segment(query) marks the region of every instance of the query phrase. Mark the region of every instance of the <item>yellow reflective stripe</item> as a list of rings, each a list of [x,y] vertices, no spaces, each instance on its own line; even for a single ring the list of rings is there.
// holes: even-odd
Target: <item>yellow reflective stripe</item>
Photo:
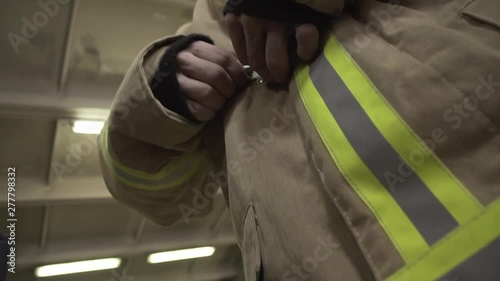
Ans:
[[[500,215],[500,200],[497,200],[484,209],[483,213],[477,216],[467,223],[455,230],[446,237],[434,245],[430,253],[426,255],[413,264],[400,270],[388,278],[387,281],[432,281],[436,280],[456,267],[496,239],[500,238],[500,225],[499,221]]]
[[[301,98],[321,138],[325,144],[331,157],[348,183],[370,209],[397,249],[407,263],[415,261],[427,251],[429,247],[419,232],[398,205],[391,195],[360,158],[341,129],[338,123],[332,115],[309,77],[310,68],[305,66],[296,72],[296,79]]]
[[[411,168],[406,165],[399,155],[376,127],[337,72],[329,62],[323,53],[310,66],[309,76],[330,112],[336,120],[344,134],[360,158],[384,187],[388,190],[393,198],[417,229],[428,244],[432,245],[456,228],[459,224]],[[389,172],[393,175],[400,174],[403,168],[412,173],[405,173],[408,177],[404,180],[399,182],[398,189],[388,177]]]
[[[109,150],[108,129],[106,124],[102,133],[102,140],[101,151],[106,165],[113,175],[121,182],[135,188],[151,191],[158,191],[174,187],[182,184],[188,181],[196,172],[206,160],[206,154],[201,145],[201,140],[195,141],[193,145],[185,154],[166,165],[159,172],[154,174],[130,168],[125,166],[118,161],[110,154]]]
[[[326,57],[345,83],[377,128],[391,145],[427,186],[452,215],[460,224],[465,223],[482,211],[483,207],[478,201],[421,140],[389,104],[359,68],[334,36],[330,36],[324,51]],[[410,158],[415,153],[427,156],[424,163],[415,163]]]
[[[126,172],[135,176],[150,180],[157,179],[161,179],[167,176],[172,173],[174,169],[176,169],[177,164],[181,159],[176,159],[161,169],[161,170],[154,174],[138,170],[133,169],[125,166],[118,161],[116,161],[110,154],[110,159],[115,167]],[[109,141],[108,143],[108,135],[107,126],[104,129],[104,144],[108,152]],[[201,142],[198,138],[193,145],[193,148],[198,148]],[[190,151],[192,154],[195,150],[191,149]]]

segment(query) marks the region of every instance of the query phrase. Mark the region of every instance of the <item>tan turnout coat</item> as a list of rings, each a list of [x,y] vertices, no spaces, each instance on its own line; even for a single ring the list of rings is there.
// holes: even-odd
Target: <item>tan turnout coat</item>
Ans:
[[[332,159],[332,154],[345,152],[334,146],[330,152],[302,99],[296,79],[292,79],[287,90],[268,89],[265,84],[254,82],[230,101],[219,117],[207,124],[196,125],[163,107],[154,99],[148,84],[162,54],[168,47],[167,39],[159,39],[140,53],[127,74],[117,94],[105,132],[100,136],[101,157],[104,179],[110,191],[118,201],[136,210],[154,222],[165,225],[188,218],[200,217],[209,212],[211,207],[202,208],[195,202],[198,195],[213,198],[213,182],[221,186],[226,197],[238,242],[242,251],[246,280],[385,280],[402,270],[418,263],[419,259],[411,260],[395,244],[388,227],[380,222],[380,216],[360,194],[371,186],[353,186],[339,164]],[[332,24],[331,32],[345,48],[353,60],[400,118],[414,133],[430,147],[438,161],[476,200],[480,210],[496,203],[500,194],[500,2],[496,0],[412,0],[388,1],[359,0],[353,13],[340,15]],[[195,9],[193,21],[180,29],[181,34],[202,33],[211,36],[218,46],[232,50],[231,44],[214,10],[206,0],[199,0]],[[162,172],[165,180],[158,188],[128,184],[115,172],[120,170],[144,177]],[[381,151],[368,144],[364,153],[375,163],[384,164],[387,160]],[[333,15],[340,8],[319,0],[302,2]],[[162,169],[172,163],[182,166],[181,172]],[[405,174],[393,178],[396,184],[405,180]],[[497,220],[489,223],[491,230],[500,226]],[[450,275],[440,275],[441,280],[456,280]],[[362,118],[353,113],[347,117],[354,121]],[[360,127],[355,133],[363,134],[369,132]],[[416,195],[407,200],[425,200]],[[336,87],[332,84],[330,94],[335,95]],[[481,274],[470,278],[481,281]],[[372,137],[363,137],[370,144]],[[119,165],[116,171],[109,165]]]

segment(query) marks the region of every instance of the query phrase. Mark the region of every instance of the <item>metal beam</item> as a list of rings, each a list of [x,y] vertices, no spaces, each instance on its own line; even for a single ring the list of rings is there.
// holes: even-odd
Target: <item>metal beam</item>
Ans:
[[[80,177],[76,176],[69,176],[65,178],[63,183],[50,186],[40,179],[25,177],[21,177],[17,180],[16,199],[17,206],[39,206],[69,204],[78,204],[83,203],[87,204],[100,203],[114,203],[116,202],[107,189],[101,175]],[[0,203],[6,204],[7,200],[7,193],[0,193]],[[226,212],[227,208],[225,204],[221,203],[217,211],[221,213]],[[215,200],[223,202],[224,200],[222,195],[218,195]],[[139,228],[134,235],[140,238],[142,234]]]
[[[210,227],[210,235],[215,236],[217,235],[221,228],[223,224],[228,218],[228,214],[229,214],[225,200],[220,200],[221,198],[223,199],[222,196],[218,196],[218,200],[215,200],[215,203],[218,204],[217,211],[218,215],[216,220]]]
[[[210,245],[216,247],[221,247],[235,245],[236,241],[234,235],[231,230],[225,233],[220,233],[217,237],[207,238],[204,231],[172,231],[159,233],[156,235],[148,235],[148,239],[143,239],[142,243],[137,243],[131,238],[123,238],[119,239],[115,237],[106,238],[102,237],[83,240],[65,241],[51,241],[43,250],[39,248],[39,244],[22,244],[17,247],[17,267],[21,269],[28,268],[44,264],[50,264],[110,257],[117,257],[128,258],[149,253]]]
[[[65,38],[64,51],[59,69],[59,72],[57,84],[59,93],[63,93],[66,82],[69,69],[69,64],[71,52],[70,48],[73,37],[73,33],[76,21],[77,10],[79,6],[79,0],[73,0],[71,3],[68,19],[69,24],[67,25],[65,33]]]
[[[134,236],[134,240],[139,243],[141,239],[144,232],[145,227],[147,223],[147,222],[146,218],[142,217],[141,220],[136,232],[135,232]]]
[[[0,117],[9,118],[31,119],[36,118],[41,118],[47,120],[51,120],[68,118],[87,119],[106,119],[109,114],[112,99],[102,99],[79,97],[59,97],[51,95],[44,96],[37,94],[18,94],[4,95],[0,92]]]
[[[47,205],[45,208],[42,224],[42,228],[40,238],[40,248],[43,249],[44,249],[47,243],[48,237],[48,233],[49,225],[51,210],[51,205]]]
[[[236,268],[227,268],[223,269],[219,269],[207,271],[205,270],[199,272],[193,273],[188,276],[175,276],[174,280],[181,281],[213,281],[228,280],[232,280],[237,277],[242,269]],[[152,281],[165,280],[165,272],[161,272],[159,273],[142,276],[136,276],[142,281]],[[172,276],[169,276],[168,280],[171,280]]]
[[[18,189],[16,189],[16,204],[19,206],[44,206],[48,204],[57,205],[55,204],[88,203],[115,202],[106,188],[102,179],[99,175],[94,177],[85,177],[85,181],[77,177],[65,179],[64,185],[51,187],[39,180],[31,178],[19,178],[17,182]],[[6,205],[7,199],[6,193],[0,193],[0,202]]]

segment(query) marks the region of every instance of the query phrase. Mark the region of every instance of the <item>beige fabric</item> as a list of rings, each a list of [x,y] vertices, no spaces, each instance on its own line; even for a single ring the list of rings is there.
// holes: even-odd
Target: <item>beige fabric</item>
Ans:
[[[398,111],[409,125],[425,140],[432,139],[432,131],[437,128],[442,128],[448,137],[446,142],[436,145],[435,152],[483,204],[488,204],[500,196],[500,184],[498,172],[500,165],[500,86],[500,29],[496,29],[466,17],[462,14],[463,7],[476,3],[488,2],[488,0],[448,0],[438,5],[432,0],[409,1],[396,12],[390,13],[390,21],[382,28],[377,29],[381,36],[369,39],[369,45],[360,51],[351,48],[351,54],[364,71],[372,80],[380,91]],[[335,34],[347,45],[354,46],[359,34],[357,30],[362,30],[363,26],[351,19],[344,19],[345,25],[335,25]],[[391,11],[386,4],[371,0],[364,1],[358,13],[367,22],[373,22],[384,13]],[[479,101],[478,108],[470,112],[466,110],[467,98],[479,95],[487,98]],[[484,6],[484,8],[500,10],[500,2],[496,1],[496,7]],[[373,57],[381,58],[379,63],[374,63]],[[482,14],[490,14],[490,10],[484,9]],[[463,116],[460,112],[456,107],[464,108]],[[486,83],[491,78],[494,83]],[[432,5],[432,9],[426,8]]]
[[[193,20],[194,22],[199,21],[216,21],[221,19],[220,17],[222,14],[222,6],[219,8],[218,0],[199,0],[196,4],[194,9],[193,16]]]
[[[498,1],[494,0],[477,0],[469,3],[462,11],[463,15],[468,16],[474,19],[482,22],[487,25],[491,25],[492,28],[500,29],[500,15],[498,9]]]
[[[211,10],[215,20],[222,21],[224,17],[223,13],[223,9],[228,1],[226,0],[207,0],[209,4]]]
[[[216,181],[222,186],[227,199],[237,239],[242,250],[247,280],[287,280],[383,280],[403,266],[403,261],[374,216],[348,185],[330,158],[303,105],[293,80],[288,90],[273,90],[255,82],[227,104],[226,109],[217,119],[202,126],[192,124],[161,106],[153,97],[147,83],[152,77],[146,69],[155,69],[159,57],[167,46],[163,39],[144,49],[132,66],[117,94],[109,121],[111,154],[126,166],[153,173],[173,159],[182,155],[195,140],[201,138],[209,156],[206,162],[189,181],[171,189],[154,192],[135,189],[122,183],[103,165],[103,174],[108,187],[117,200],[138,211],[159,224],[169,224],[184,219],[178,207],[183,204],[193,206],[197,194],[206,194],[207,185]],[[436,154],[485,206],[500,196],[500,90],[500,33],[496,26],[477,19],[491,19],[492,13],[485,8],[499,10],[500,2],[488,0],[436,0],[402,1],[399,7],[380,1],[360,0],[354,16],[344,15],[333,24],[333,31],[374,84],[416,133],[423,139],[428,139],[436,127],[444,128],[449,138],[435,147]],[[199,0],[194,20],[183,32],[205,33],[213,37],[219,46],[230,49],[231,45],[212,12],[202,13],[207,1]],[[456,104],[463,104],[465,98],[475,94],[477,90],[488,98],[480,102],[478,109],[461,117],[459,127],[456,113],[445,118],[444,113]],[[202,216],[210,211],[210,205],[198,209],[193,217]],[[377,34],[371,33],[366,24],[375,29]]]

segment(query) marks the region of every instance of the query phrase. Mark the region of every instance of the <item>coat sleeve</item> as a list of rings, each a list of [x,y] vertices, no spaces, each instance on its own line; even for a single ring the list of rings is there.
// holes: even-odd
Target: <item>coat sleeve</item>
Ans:
[[[193,123],[161,105],[153,95],[151,88],[155,79],[162,79],[161,75],[155,74],[159,61],[171,42],[176,41],[174,36],[153,43],[140,53],[124,78],[113,103],[110,115],[103,130],[98,139],[101,168],[106,185],[113,196],[121,203],[137,211],[152,221],[162,225],[168,225],[181,219],[187,220],[207,214],[211,209],[213,195],[206,194],[204,189],[212,166],[203,145],[201,134],[205,124]],[[193,199],[198,195],[208,203],[200,208],[193,207]]]

